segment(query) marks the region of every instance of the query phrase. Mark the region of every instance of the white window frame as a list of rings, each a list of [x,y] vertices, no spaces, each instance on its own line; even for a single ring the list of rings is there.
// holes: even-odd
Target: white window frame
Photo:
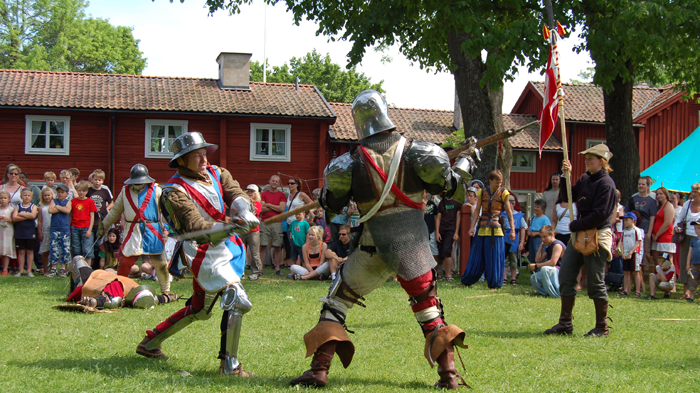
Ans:
[[[523,151],[513,150],[512,154],[514,158],[519,155],[527,155],[531,156],[531,160],[532,166],[530,167],[511,166],[511,172],[533,173],[536,172],[536,159],[537,157],[535,152]]]
[[[182,134],[188,132],[188,120],[155,119],[145,119],[145,134],[144,157],[147,158],[167,158],[169,159],[173,157],[173,152],[151,152],[151,126],[158,125],[166,126],[166,141],[167,139],[167,126],[178,126],[182,127]],[[172,141],[170,143],[166,143],[167,148],[170,149]]]
[[[606,142],[606,139],[586,139],[586,150],[594,146],[602,143],[603,144],[607,143]]]
[[[66,156],[70,154],[69,148],[70,140],[70,116],[55,116],[33,115],[26,115],[25,136],[25,154],[44,155],[62,155]],[[33,148],[31,143],[32,135],[32,121],[41,121],[45,122],[56,121],[60,121],[64,123],[64,133],[63,148]],[[49,136],[47,133],[46,137],[49,141]],[[47,131],[49,130],[49,126],[47,124]]]
[[[251,123],[250,128],[250,161],[261,161],[284,162],[291,162],[291,124],[256,123]],[[285,129],[285,153],[283,156],[261,155],[256,155],[256,130],[261,128],[266,129]]]

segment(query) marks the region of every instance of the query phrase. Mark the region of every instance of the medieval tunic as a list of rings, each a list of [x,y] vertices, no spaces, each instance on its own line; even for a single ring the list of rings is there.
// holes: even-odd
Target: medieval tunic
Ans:
[[[244,195],[237,182],[233,180],[227,170],[214,166],[207,166],[207,180],[201,175],[183,168],[164,185],[164,189],[170,188],[180,191],[166,194],[175,211],[173,215],[180,226],[180,232],[189,232],[209,228],[217,222],[225,222],[226,209],[236,197]],[[201,288],[210,293],[217,293],[228,285],[241,281],[245,265],[245,249],[241,240],[236,234],[217,244],[199,244],[194,241],[183,241],[182,246],[187,264]]]

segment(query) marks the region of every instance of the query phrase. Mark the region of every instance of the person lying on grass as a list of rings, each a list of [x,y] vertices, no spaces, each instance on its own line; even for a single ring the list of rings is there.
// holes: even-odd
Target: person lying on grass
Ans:
[[[327,245],[323,241],[323,227],[315,226],[309,229],[307,233],[307,241],[302,247],[302,265],[293,265],[290,267],[292,278],[296,280],[306,280],[316,278],[322,279],[323,275],[328,275],[330,269],[329,264],[325,260],[325,253],[327,249]]]

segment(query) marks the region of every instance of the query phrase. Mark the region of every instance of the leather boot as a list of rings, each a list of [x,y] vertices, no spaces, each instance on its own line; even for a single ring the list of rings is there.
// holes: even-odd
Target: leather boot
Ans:
[[[146,357],[154,358],[158,358],[162,359],[167,360],[168,358],[161,350],[160,346],[152,350],[146,349],[146,344],[152,339],[146,335],[142,341],[142,342],[137,345],[136,353]]]
[[[455,367],[454,356],[454,346],[450,343],[442,353],[437,357],[436,362],[438,367],[437,371],[440,378],[434,386],[441,389],[459,389],[459,384],[458,377],[461,378]]]
[[[608,318],[607,313],[608,305],[608,301],[594,301],[595,308],[596,314],[596,323],[595,328],[589,331],[584,337],[592,337],[609,336],[609,330],[607,324],[607,320]]]
[[[296,378],[291,381],[291,385],[294,386],[298,384],[305,386],[325,387],[327,383],[327,375],[333,358],[335,353],[338,341],[329,341],[319,346],[313,356],[310,369],[304,372],[301,376]]]
[[[549,329],[545,330],[544,335],[556,334],[564,334],[568,335],[572,334],[573,330],[572,319],[572,312],[575,302],[575,296],[561,296],[561,312],[559,322],[558,324]]]

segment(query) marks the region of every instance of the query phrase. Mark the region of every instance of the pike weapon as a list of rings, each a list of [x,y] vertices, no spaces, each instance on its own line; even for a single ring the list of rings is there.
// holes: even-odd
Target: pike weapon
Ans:
[[[539,121],[534,121],[515,129],[510,129],[506,131],[481,139],[476,142],[476,147],[477,149],[497,142],[511,137],[517,134],[526,128],[535,125],[539,123]],[[470,140],[468,138],[463,145],[455,149],[448,152],[449,159],[454,159],[462,152],[470,148],[471,144],[466,141]]]

